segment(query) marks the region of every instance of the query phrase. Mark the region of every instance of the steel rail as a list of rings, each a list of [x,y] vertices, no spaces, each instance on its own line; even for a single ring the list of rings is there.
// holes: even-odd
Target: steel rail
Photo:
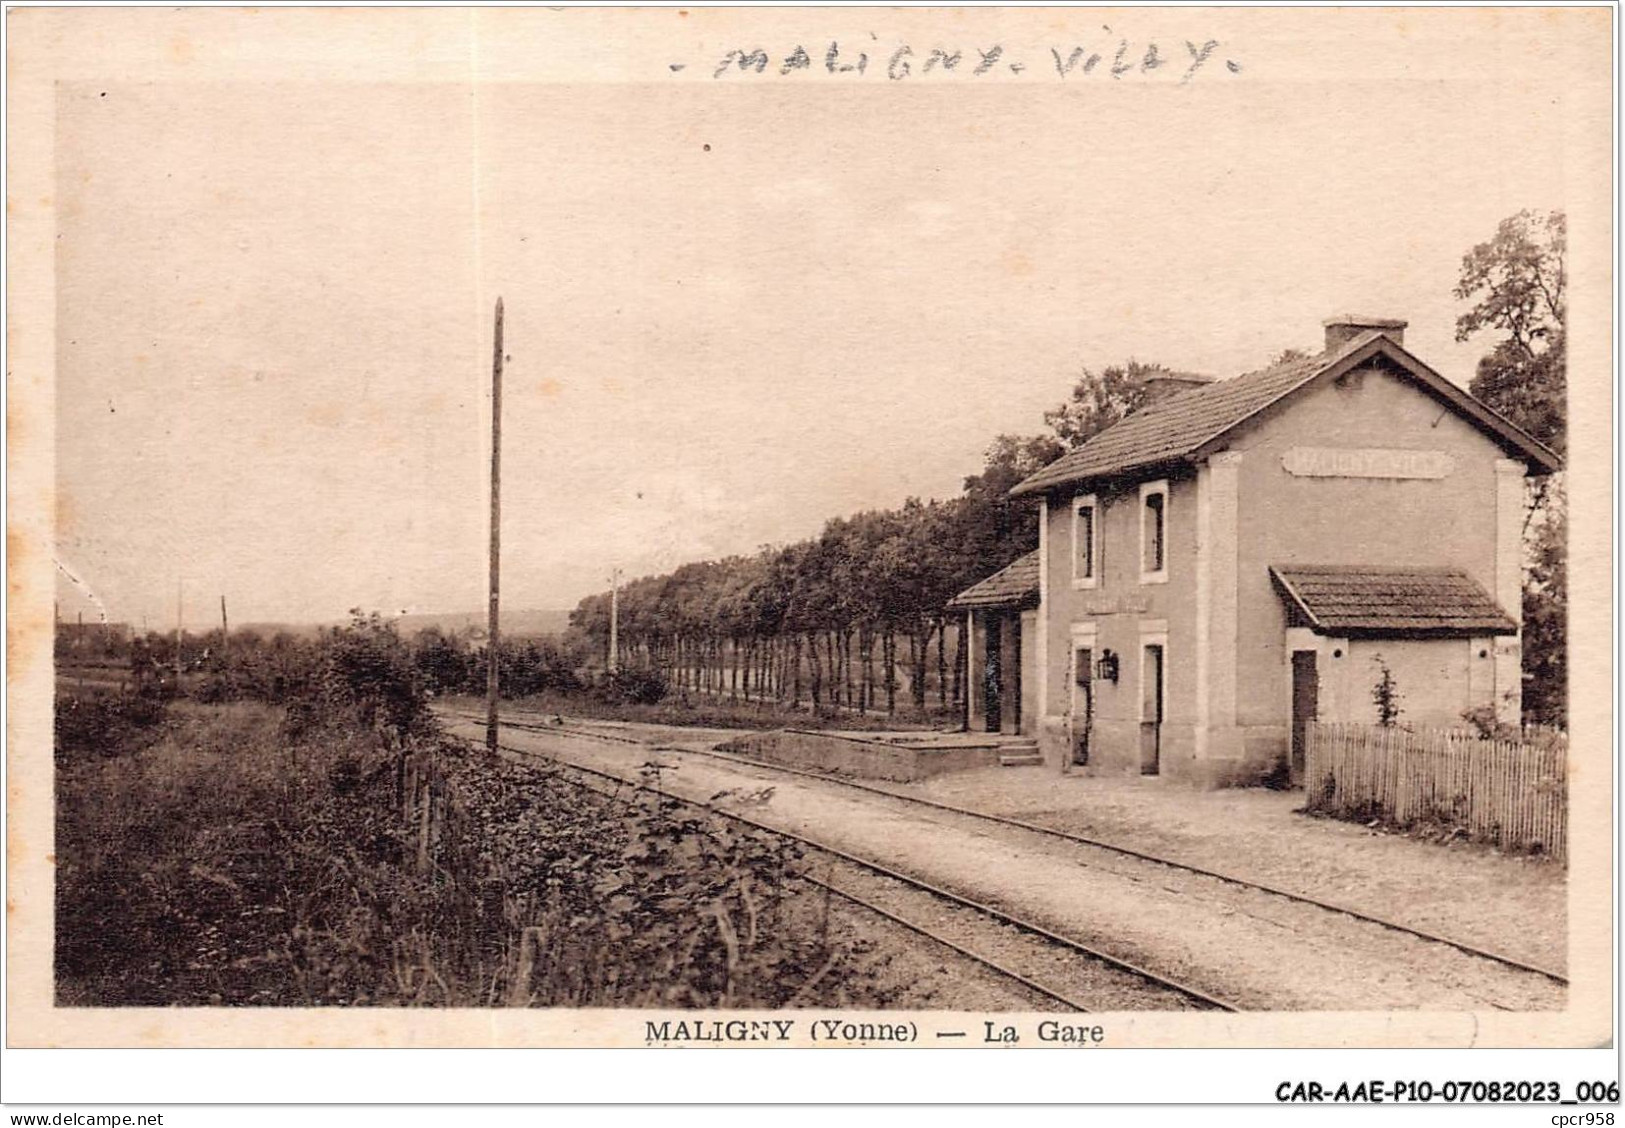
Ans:
[[[989,813],[901,793],[885,788],[828,774],[717,751],[661,745],[650,741],[564,726],[531,725],[509,720],[505,723],[524,730],[564,734],[642,746],[651,750],[709,757],[731,763],[818,780],[900,801],[1101,849],[1210,878],[1304,904],[1452,948],[1472,956],[1538,975],[1565,986],[1570,982],[1566,975],[1489,949],[1304,894],[1113,843],[1023,820]],[[466,719],[468,715],[446,710]]]
[[[806,875],[804,879],[896,924],[949,949],[1018,983],[1033,992],[1060,1003],[1076,1013],[1092,1013],[1092,1009],[1067,996],[1021,974],[988,957],[975,952],[922,925],[907,919],[859,895],[817,877]]]

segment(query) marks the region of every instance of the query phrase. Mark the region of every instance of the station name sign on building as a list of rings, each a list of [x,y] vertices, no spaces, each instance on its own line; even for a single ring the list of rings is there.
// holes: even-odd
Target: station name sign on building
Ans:
[[[1451,455],[1443,451],[1422,449],[1294,447],[1282,454],[1283,469],[1294,476],[1317,477],[1415,479],[1442,479],[1452,472],[1455,463]]]

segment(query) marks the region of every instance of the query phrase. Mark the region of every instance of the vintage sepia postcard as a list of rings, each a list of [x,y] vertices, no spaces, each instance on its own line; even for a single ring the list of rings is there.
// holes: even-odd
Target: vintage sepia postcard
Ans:
[[[7,1040],[14,1047],[844,1047],[848,1048],[1597,1047],[1613,1039],[1612,9],[1606,8],[663,8],[627,9],[17,9],[9,10]],[[1565,1075],[1526,1071],[1461,1101],[1585,1101]]]

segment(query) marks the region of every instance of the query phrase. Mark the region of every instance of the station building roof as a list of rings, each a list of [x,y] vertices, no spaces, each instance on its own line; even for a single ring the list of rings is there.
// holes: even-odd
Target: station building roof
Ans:
[[[1295,625],[1306,626],[1321,634],[1345,637],[1468,637],[1517,633],[1517,625],[1479,584],[1462,571],[1448,568],[1296,564],[1271,566],[1270,573],[1287,604]]]
[[[1562,468],[1557,454],[1421,362],[1381,330],[1362,331],[1337,347],[1246,374],[1190,388],[1156,401],[1122,419],[1016,485],[1010,496],[1034,495],[1090,479],[1129,474],[1183,461],[1194,461],[1223,446],[1228,433],[1319,381],[1332,379],[1379,356],[1385,358],[1397,375],[1443,402],[1500,444],[1510,455],[1528,462],[1531,474],[1543,474]]]
[[[1025,608],[1038,606],[1040,594],[1039,553],[1034,551],[1020,557],[1004,568],[955,596],[949,603],[950,608]]]

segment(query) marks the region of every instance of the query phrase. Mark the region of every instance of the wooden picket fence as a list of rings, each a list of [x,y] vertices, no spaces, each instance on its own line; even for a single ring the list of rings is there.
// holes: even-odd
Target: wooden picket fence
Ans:
[[[1567,860],[1567,738],[1553,729],[1525,729],[1518,739],[1484,739],[1472,730],[1423,730],[1355,724],[1309,724],[1305,766],[1306,810],[1356,821],[1376,820],[1401,828],[1432,826],[1461,830],[1475,840],[1491,843],[1505,850],[1545,854],[1560,861]]]

